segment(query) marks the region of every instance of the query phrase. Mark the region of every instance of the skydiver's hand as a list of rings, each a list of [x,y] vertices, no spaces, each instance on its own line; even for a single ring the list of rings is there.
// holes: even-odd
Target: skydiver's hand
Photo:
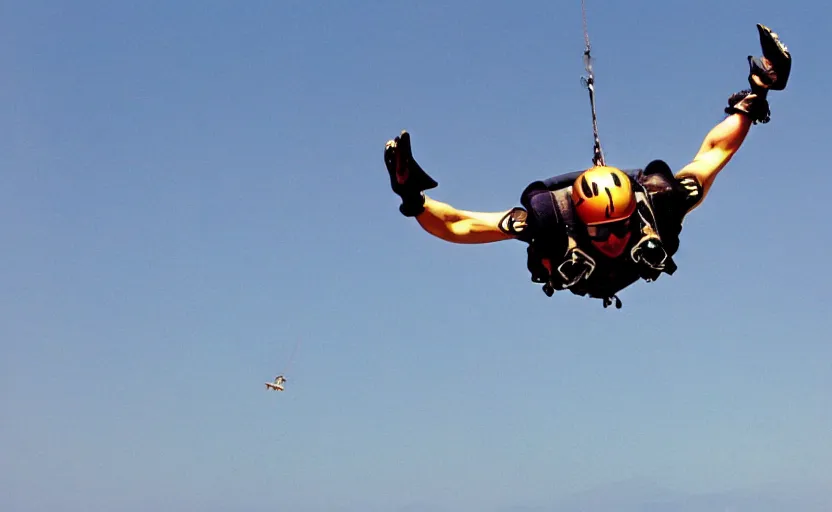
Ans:
[[[410,134],[404,129],[399,136],[386,142],[384,156],[385,162],[391,181],[391,186],[394,192],[401,196],[408,195],[435,187],[437,184],[429,178],[425,180],[427,176],[413,158],[410,140]]]
[[[396,137],[396,139],[388,140],[385,146],[384,158],[387,169],[391,179],[391,186],[396,193],[400,194],[402,185],[404,185],[407,179],[407,166],[402,164],[408,159],[406,153],[409,153],[409,148],[403,144],[400,148],[399,143],[402,137]]]
[[[781,41],[778,35],[765,25],[757,24],[760,43],[762,50],[762,57],[747,56],[750,68],[749,81],[754,92],[766,90],[781,90],[785,89],[790,73],[792,60],[789,50]]]
[[[792,60],[789,50],[781,41],[778,35],[765,25],[757,24],[758,31],[762,52],[761,56],[748,56],[749,72],[748,80],[751,88],[736,93],[729,97],[728,104],[724,111],[728,114],[740,113],[749,117],[754,124],[761,123],[765,124],[770,121],[770,111],[768,102],[766,98],[769,91],[780,91],[785,89],[790,75]]]
[[[410,143],[410,134],[406,131],[402,131],[399,137],[388,141],[385,146],[384,157],[385,164],[389,174],[391,187],[394,192],[402,198],[402,203],[399,209],[404,216],[416,216],[424,210],[424,191],[435,187],[439,184],[425,172],[413,158]]]

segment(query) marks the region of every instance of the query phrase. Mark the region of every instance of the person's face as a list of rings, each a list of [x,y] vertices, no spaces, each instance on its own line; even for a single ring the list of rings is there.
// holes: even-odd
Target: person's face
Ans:
[[[611,223],[591,226],[587,226],[587,231],[593,245],[603,254],[611,258],[615,258],[621,255],[627,246],[631,236],[631,222],[629,218],[622,221]]]

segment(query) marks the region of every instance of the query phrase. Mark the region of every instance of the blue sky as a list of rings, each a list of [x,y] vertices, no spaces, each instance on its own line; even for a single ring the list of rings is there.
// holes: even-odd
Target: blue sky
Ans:
[[[592,146],[589,106],[583,87],[581,2],[263,2],[182,2],[5,2],[0,9],[0,240],[0,509],[24,512],[111,510],[482,511],[567,510],[569,499],[611,500],[610,508],[672,492],[679,508],[722,492],[753,501],[772,489],[827,505],[832,497],[813,491],[832,481],[832,382],[829,197],[832,180],[823,162],[832,111],[826,96],[829,4],[814,1],[588,2],[601,134],[608,164],[634,168],[660,157],[677,169],[692,158],[706,132],[721,119],[727,96],[747,86],[745,56],[759,53],[755,22],[770,24],[796,57],[788,91],[771,95],[772,123],[756,126],[705,202],[685,223],[676,275],[626,289],[620,312],[569,294],[547,298],[529,279],[522,243],[460,247],[432,238],[398,212],[382,161],[383,142],[408,128],[418,162],[441,184],[431,195],[467,210],[502,210],[515,206],[526,183],[590,165]],[[287,370],[287,392],[267,393],[261,383]]]

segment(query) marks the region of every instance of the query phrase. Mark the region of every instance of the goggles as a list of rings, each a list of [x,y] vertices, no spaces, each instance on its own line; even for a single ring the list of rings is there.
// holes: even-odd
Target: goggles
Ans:
[[[606,241],[612,234],[619,238],[623,238],[630,230],[631,223],[629,218],[624,220],[611,223],[587,226],[587,232],[590,239],[597,241]]]

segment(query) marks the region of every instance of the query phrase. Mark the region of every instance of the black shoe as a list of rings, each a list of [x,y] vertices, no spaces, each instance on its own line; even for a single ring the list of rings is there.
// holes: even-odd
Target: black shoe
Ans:
[[[780,40],[777,34],[768,27],[761,24],[757,25],[763,55],[759,57],[747,56],[750,68],[749,81],[755,93],[761,90],[784,90],[788,81],[791,68],[791,56],[787,48]]]
[[[413,158],[410,141],[410,136],[408,132],[402,131],[400,136],[388,142],[385,147],[384,156],[385,163],[389,176],[392,190],[402,198],[401,213],[406,216],[415,216],[423,212],[424,198],[424,191],[437,187],[438,183],[425,172]]]

